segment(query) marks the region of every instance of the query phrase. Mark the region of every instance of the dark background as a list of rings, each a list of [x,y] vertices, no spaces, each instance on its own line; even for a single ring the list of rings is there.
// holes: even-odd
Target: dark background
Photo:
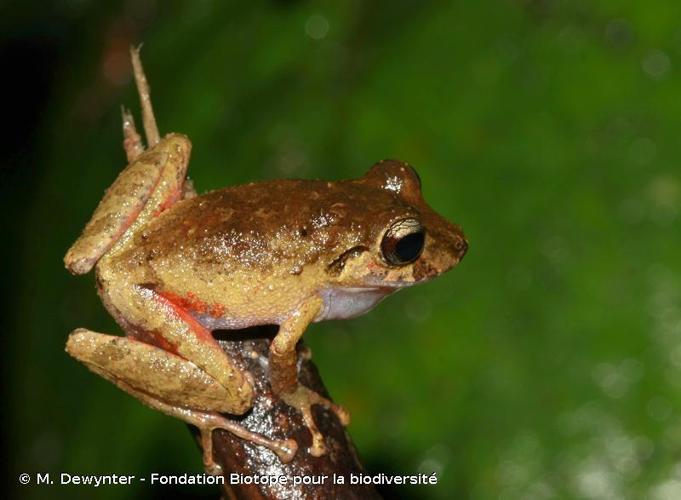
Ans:
[[[360,176],[378,159],[395,156],[417,166],[429,204],[464,228],[471,246],[460,267],[432,283],[399,293],[360,319],[314,325],[306,337],[332,395],[352,412],[351,433],[370,473],[438,472],[439,486],[387,491],[402,498],[646,498],[665,500],[681,497],[681,281],[680,277],[681,140],[681,6],[678,2],[550,1],[416,2],[409,1],[105,2],[71,0],[4,4],[1,18],[4,128],[2,154],[4,333],[2,373],[6,384],[2,420],[10,458],[9,485],[21,498],[159,498],[171,492],[146,486],[81,489],[18,486],[18,473],[134,474],[200,472],[200,456],[183,423],[151,411],[78,365],[62,351],[68,332],[79,325],[111,334],[120,331],[99,304],[91,276],[73,278],[63,268],[62,257],[125,162],[121,146],[120,105],[138,108],[127,56],[128,45],[144,42],[143,57],[161,130],[187,133],[195,145],[189,172],[200,190],[277,177],[347,178]],[[215,497],[214,488],[179,488],[174,495]]]

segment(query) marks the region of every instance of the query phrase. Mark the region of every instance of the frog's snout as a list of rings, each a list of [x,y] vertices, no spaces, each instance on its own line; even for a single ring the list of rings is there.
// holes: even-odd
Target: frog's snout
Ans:
[[[447,222],[443,230],[435,235],[437,241],[439,241],[441,246],[441,252],[445,255],[448,262],[447,270],[460,262],[464,257],[468,250],[468,242],[460,226]]]
[[[459,262],[461,261],[466,254],[468,249],[468,242],[463,234],[456,234],[454,240],[454,245],[453,243],[454,250]]]

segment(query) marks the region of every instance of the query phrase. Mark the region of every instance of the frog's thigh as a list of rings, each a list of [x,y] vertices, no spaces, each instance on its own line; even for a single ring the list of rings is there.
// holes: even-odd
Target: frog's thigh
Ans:
[[[160,343],[181,357],[191,362],[222,385],[234,407],[231,413],[242,413],[251,407],[254,395],[250,374],[241,370],[221,348],[210,332],[204,327],[185,310],[165,297],[148,288],[135,285],[127,287],[123,285],[113,287],[108,298],[112,301],[112,305],[124,316],[127,321],[158,338]]]
[[[131,338],[106,335],[93,332],[83,329],[77,329],[70,335],[66,345],[67,352],[100,375],[114,383],[122,382],[134,388],[174,406],[186,406],[200,410],[227,413],[243,413],[243,408],[234,405],[230,394],[223,386],[207,373],[189,361],[162,349]]]
[[[212,454],[212,430],[224,429],[243,439],[267,448],[276,453],[283,462],[291,461],[298,447],[294,440],[272,440],[250,431],[214,412],[234,412],[228,394],[219,383],[192,363],[159,348],[128,338],[106,335],[79,328],[68,337],[66,351],[93,371],[152,408],[196,426],[200,430],[204,464],[209,473],[221,474],[220,466],[214,462]]]

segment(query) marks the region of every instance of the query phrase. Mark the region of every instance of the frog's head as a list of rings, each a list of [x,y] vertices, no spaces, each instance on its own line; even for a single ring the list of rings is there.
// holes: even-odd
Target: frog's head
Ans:
[[[379,288],[387,292],[435,278],[458,264],[467,252],[468,244],[460,227],[449,222],[429,207],[422,197],[420,178],[414,169],[406,163],[393,160],[383,160],[373,166],[365,176],[352,182],[362,189],[367,199],[363,225],[370,229],[363,234],[365,241],[361,248],[353,250],[345,261],[337,282],[343,286],[363,288]]]

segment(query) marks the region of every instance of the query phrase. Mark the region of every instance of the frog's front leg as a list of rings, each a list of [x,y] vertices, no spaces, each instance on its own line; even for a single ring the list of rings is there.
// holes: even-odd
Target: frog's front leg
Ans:
[[[348,425],[350,418],[346,410],[299,383],[297,379],[297,361],[296,346],[307,327],[317,316],[323,305],[322,299],[315,296],[305,302],[286,320],[281,324],[278,332],[271,344],[269,353],[270,379],[273,390],[285,403],[301,412],[305,424],[312,436],[312,444],[308,450],[312,456],[320,456],[326,453],[323,436],[315,424],[311,409],[312,405],[319,404],[335,413],[343,425]]]
[[[212,474],[222,474],[221,467],[214,461],[212,451],[212,430],[224,429],[241,438],[272,450],[285,462],[290,461],[296,453],[297,445],[294,440],[272,440],[249,431],[218,413],[234,413],[231,396],[218,381],[189,361],[162,349],[131,338],[106,335],[83,329],[78,329],[70,334],[65,350],[93,371],[152,408],[196,426],[200,430],[204,464],[207,471]]]

